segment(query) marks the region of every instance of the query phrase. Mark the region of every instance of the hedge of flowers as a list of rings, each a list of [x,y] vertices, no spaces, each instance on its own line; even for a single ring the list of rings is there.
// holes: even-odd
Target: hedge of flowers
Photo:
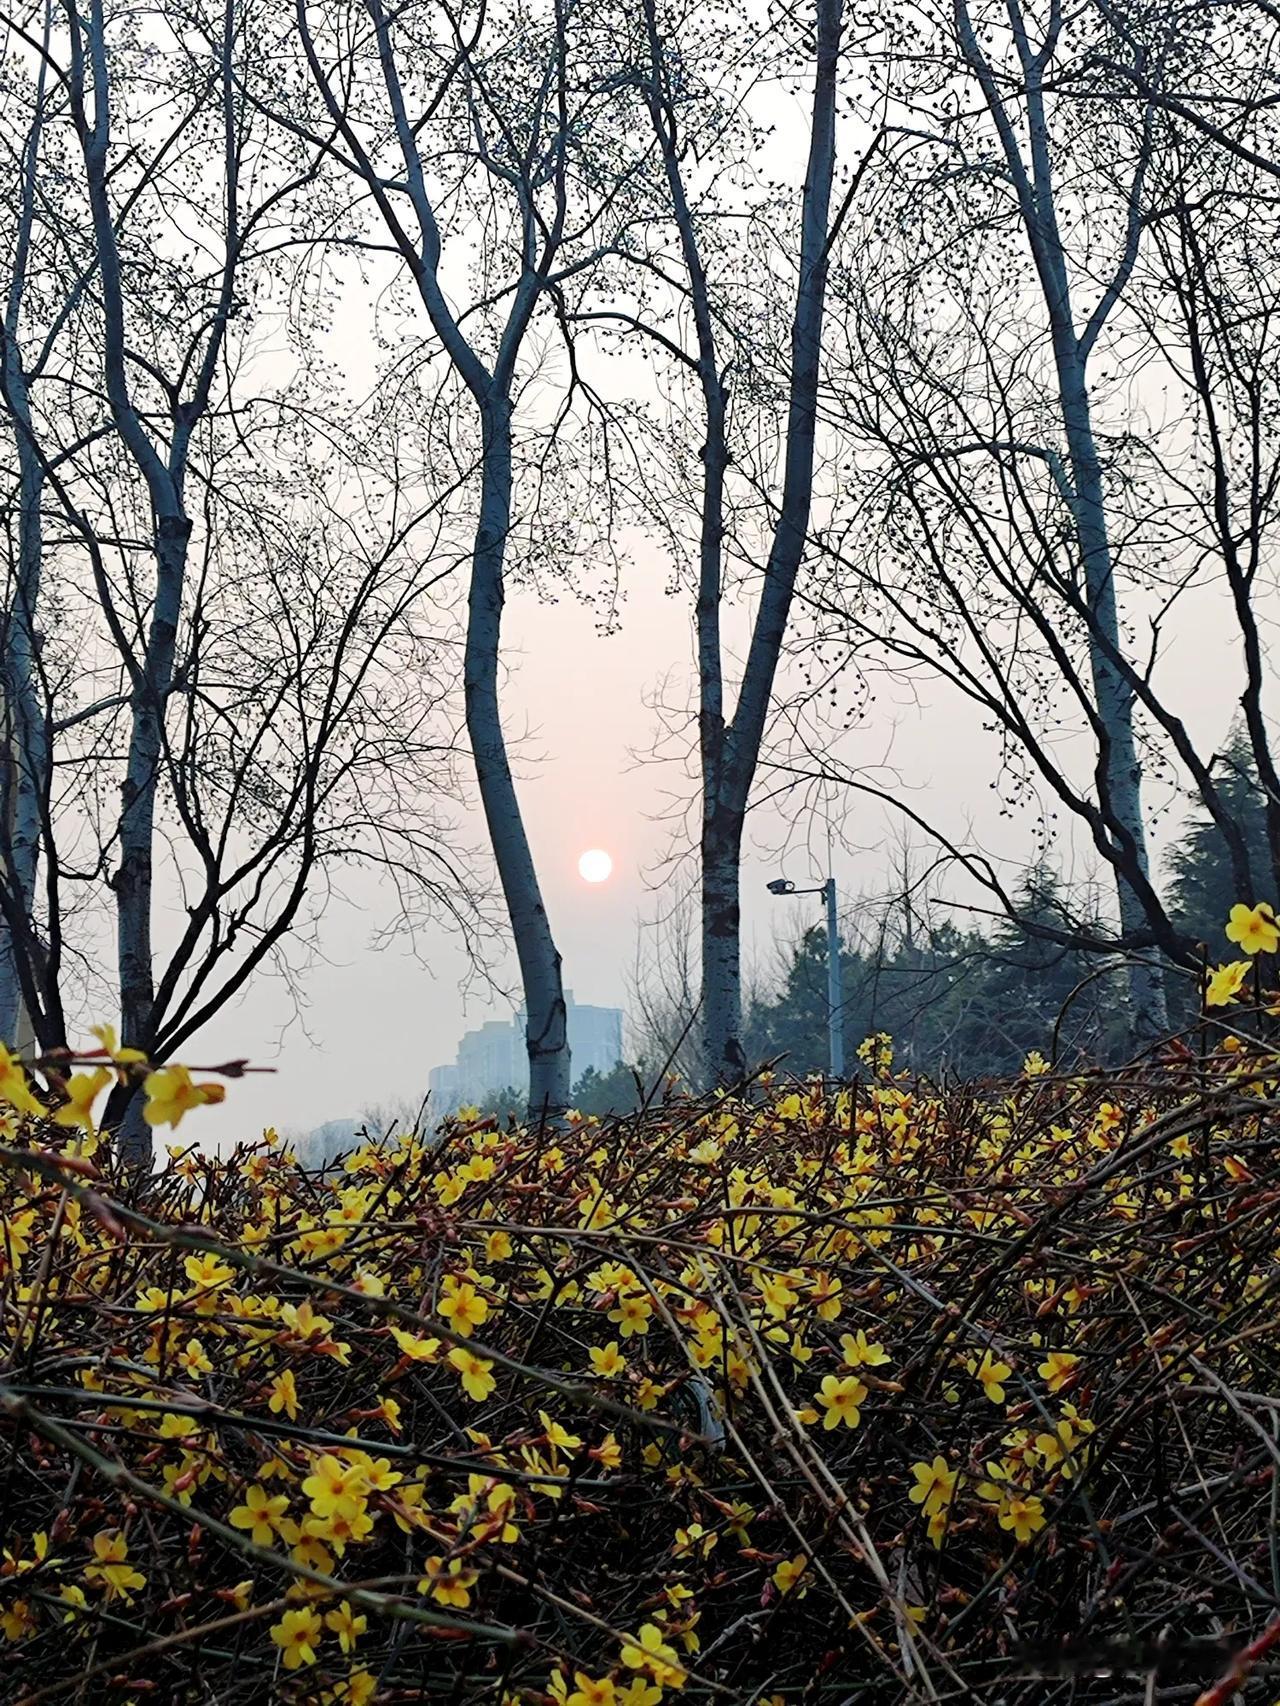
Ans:
[[[58,1111],[7,1054],[0,1070],[9,1117],[0,1156],[0,1693],[6,1701],[420,1701],[656,1706],[661,1702],[1119,1701],[1272,1699],[1280,1623],[1279,1063],[1236,991],[1199,1037],[1128,1073],[1059,1075],[1034,1056],[1016,1083],[942,1092],[895,1072],[887,1038],[866,1045],[862,1080],[837,1089],[764,1081],[742,1097],[670,1098],[635,1117],[500,1130],[478,1119],[367,1141],[330,1170],[306,1172],[272,1132],[220,1159],[175,1141],[166,1170],[143,1180],[121,1170],[94,1131],[93,1102],[117,1075],[146,1073],[101,1032],[94,1053],[57,1075]],[[147,1077],[151,1123],[174,1127],[222,1088],[171,1066]]]

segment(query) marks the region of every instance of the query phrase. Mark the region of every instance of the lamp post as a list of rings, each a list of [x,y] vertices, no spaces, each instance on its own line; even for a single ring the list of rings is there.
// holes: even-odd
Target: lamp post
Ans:
[[[842,999],[835,876],[829,876],[820,887],[800,888],[786,879],[774,879],[766,885],[771,894],[780,897],[808,894],[820,894],[824,897],[826,912],[827,955],[829,1069],[832,1079],[841,1080],[844,1075],[844,1060],[842,1018]]]

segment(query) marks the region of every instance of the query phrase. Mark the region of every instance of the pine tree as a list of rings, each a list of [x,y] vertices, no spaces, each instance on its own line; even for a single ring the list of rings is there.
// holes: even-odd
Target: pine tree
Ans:
[[[943,1072],[965,1080],[1015,1073],[1031,1051],[1052,1052],[1063,1067],[1116,1057],[1124,1049],[1124,1015],[1119,965],[1110,971],[1098,956],[1035,936],[1020,923],[1009,919],[988,932],[959,930],[947,922],[857,951],[846,946],[841,963],[846,1060],[853,1062],[858,1044],[877,1030],[893,1037],[898,1063],[933,1077]],[[794,945],[778,993],[752,1004],[747,1032],[748,1057],[754,1063],[782,1055],[782,1069],[803,1076],[825,1070],[827,1062],[826,933],[815,926]],[[1044,866],[1025,873],[1014,900],[1021,921],[1062,927],[1079,907],[1067,907],[1059,878]]]
[[[1252,895],[1236,894],[1231,865],[1220,830],[1203,808],[1193,813],[1181,836],[1167,856],[1170,913],[1180,930],[1195,940],[1206,944],[1211,961],[1238,957],[1238,951],[1223,934],[1231,906],[1238,902],[1280,901],[1274,889],[1265,825],[1265,801],[1247,740],[1241,731],[1235,732],[1215,776],[1225,807],[1244,833],[1250,866],[1258,892]]]

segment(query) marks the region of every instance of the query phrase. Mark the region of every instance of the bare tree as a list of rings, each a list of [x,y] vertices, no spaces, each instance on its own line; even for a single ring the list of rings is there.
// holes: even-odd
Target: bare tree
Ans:
[[[846,643],[866,669],[947,682],[975,707],[996,735],[1013,797],[1039,794],[1082,824],[1116,885],[1118,928],[1111,934],[1097,917],[1026,920],[1029,931],[1127,957],[1133,1030],[1144,1041],[1166,1023],[1160,960],[1198,963],[1164,906],[1146,852],[1139,755],[1164,782],[1200,801],[1220,828],[1241,896],[1259,893],[1242,832],[1215,773],[1214,747],[1198,739],[1165,674],[1164,653],[1189,615],[1187,595],[1223,574],[1240,635],[1240,690],[1260,778],[1274,775],[1262,695],[1259,597],[1265,592],[1275,503],[1273,299],[1265,263],[1272,220],[1258,173],[1240,161],[1230,183],[1149,95],[1172,65],[1194,83],[1194,56],[1166,13],[1116,42],[1110,8],[1064,16],[1050,4],[1034,41],[1029,13],[1001,5],[975,19],[962,1],[948,17],[930,14],[929,48],[904,72],[919,119],[911,157],[890,156],[868,202],[872,229],[836,288],[855,308],[831,354],[846,454],[859,457],[859,474],[820,538],[828,568],[812,584],[813,637]],[[1010,911],[1017,903],[990,860],[953,844],[949,851]],[[1169,384],[1183,407],[1155,420],[1143,401]],[[1115,54],[1125,52],[1133,77],[1115,77]],[[1051,833],[1050,810],[1042,812],[1040,851]]]
[[[1137,308],[1146,333],[1179,388],[1183,411],[1179,441],[1167,449],[1158,439],[1150,447],[1155,477],[1176,513],[1177,554],[1193,566],[1195,579],[1221,574],[1238,638],[1233,684],[1266,824],[1270,869],[1253,869],[1244,828],[1230,810],[1215,752],[1197,762],[1191,733],[1180,721],[1169,732],[1198,797],[1223,837],[1238,894],[1280,893],[1280,783],[1267,690],[1267,630],[1276,589],[1275,530],[1280,517],[1280,444],[1275,425],[1280,393],[1280,292],[1273,268],[1280,227],[1274,173],[1226,149],[1205,148],[1202,130],[1179,115],[1169,122],[1166,144],[1159,157],[1158,195]]]
[[[50,268],[40,266],[33,246],[43,227],[43,148],[62,92],[50,76],[49,51],[54,9],[45,7],[33,66],[24,63],[20,52],[8,57],[5,137],[16,193],[6,207],[9,269],[3,315],[0,395],[13,430],[13,496],[5,515],[9,555],[1,647],[3,708],[0,805],[0,848],[6,879],[0,886],[0,1037],[25,1040],[32,1027],[46,1048],[66,1041],[57,996],[57,972],[35,927],[37,881],[51,783],[49,743],[41,699],[41,639],[37,623],[44,555],[45,474],[33,424],[31,388],[38,381],[59,323],[74,302],[79,282],[74,279],[66,296],[48,286]]]
[[[727,73],[741,44],[741,17],[731,11],[708,22],[693,9],[644,0],[634,25],[634,78],[659,156],[652,208],[657,231],[672,233],[670,255],[660,237],[625,249],[632,275],[626,308],[596,306],[589,316],[646,341],[690,394],[675,405],[697,422],[698,490],[683,494],[679,512],[692,511],[698,539],[694,578],[700,860],[701,1037],[704,1075],[714,1083],[734,1083],[743,1076],[740,878],[742,839],[808,528],[812,502],[823,318],[833,231],[831,222],[843,15],[841,0],[818,0],[804,32],[803,64],[812,80],[807,154],[795,252],[785,249],[761,212],[720,206],[721,166],[762,139],[746,107],[752,79],[765,73],[759,43],[746,51],[746,86]],[[753,559],[756,605],[745,662],[736,683],[722,626],[733,552],[747,553],[758,541],[764,560]],[[748,394],[754,382],[768,394],[758,469],[739,478],[757,525],[751,547],[735,524],[734,467],[752,461],[753,448],[733,427],[730,393],[736,385]],[[780,372],[764,376],[769,354],[751,344],[777,316],[785,322]],[[685,442],[682,421],[673,430],[677,462]],[[740,242],[727,235],[736,221],[744,228]]]
[[[376,406],[352,413],[300,339],[290,362],[260,348],[257,303],[281,282],[307,294],[281,260],[305,234],[315,161],[301,145],[267,147],[248,85],[266,72],[244,9],[165,16],[145,43],[100,4],[26,43],[34,92],[7,130],[11,149],[27,162],[16,206],[28,253],[56,256],[51,279],[16,272],[5,342],[5,423],[13,457],[15,553],[5,630],[7,679],[26,684],[19,767],[36,799],[46,892],[40,907],[20,862],[22,815],[15,807],[0,892],[8,945],[40,1043],[63,1044],[67,1000],[99,1006],[104,900],[111,899],[117,945],[115,990],[125,1039],[161,1061],[188,1042],[264,966],[295,977],[337,864],[370,866],[391,879],[406,910],[436,908],[475,928],[442,805],[453,793],[450,622],[433,601],[459,563],[449,507],[457,476],[404,462]],[[108,1111],[136,1159],[149,1154],[149,1134],[123,1092]],[[167,88],[162,128],[146,96],[158,74]]]
[[[560,959],[543,901],[514,783],[499,701],[502,618],[514,538],[538,530],[536,493],[547,469],[548,445],[566,425],[578,376],[571,369],[563,405],[540,417],[536,372],[546,359],[544,334],[555,327],[565,294],[613,237],[614,208],[627,179],[628,139],[603,125],[612,74],[608,17],[576,0],[489,8],[468,4],[452,12],[419,3],[388,10],[380,0],[329,0],[313,6],[299,0],[295,24],[322,107],[316,115],[276,111],[278,120],[321,142],[331,126],[330,159],[363,197],[362,208],[391,245],[428,323],[438,353],[461,393],[475,430],[476,491],[465,653],[466,720],[476,776],[521,973],[527,1018],[531,1111],[552,1113],[567,1106],[571,1079]],[[456,404],[435,425],[458,436]]]
[[[676,889],[672,900],[669,892],[656,914],[638,933],[635,959],[629,981],[628,998],[634,1041],[634,1057],[652,1071],[666,1071],[690,1088],[698,1084],[702,1072],[699,973],[696,952],[698,937],[698,895],[693,889]]]

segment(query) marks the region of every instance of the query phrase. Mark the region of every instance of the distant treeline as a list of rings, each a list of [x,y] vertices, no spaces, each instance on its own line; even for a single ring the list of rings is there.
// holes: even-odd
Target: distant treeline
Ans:
[[[877,927],[844,944],[841,965],[845,1059],[855,1064],[858,1045],[880,1031],[893,1037],[896,1062],[931,1076],[966,1080],[1014,1073],[1033,1049],[1062,1068],[1123,1058],[1128,1036],[1120,962],[1036,938],[1022,924],[997,919],[961,928],[938,907],[907,895],[867,904]],[[780,1070],[800,1075],[822,1072],[827,1064],[827,988],[825,932],[815,925],[787,950],[774,978],[750,999],[745,1030],[749,1062],[778,1061]],[[1221,838],[1206,813],[1193,814],[1166,858],[1166,902],[1179,927],[1203,942],[1212,961],[1236,956],[1222,932],[1231,904],[1278,896],[1236,896]],[[644,1057],[603,1074],[590,1070],[575,1081],[573,1104],[583,1112],[626,1111],[637,1103],[637,1079],[648,1094],[664,1063],[649,1058]],[[1248,826],[1255,869],[1267,869],[1262,797],[1243,745],[1234,741],[1220,761],[1236,819]],[[1039,866],[1024,874],[1018,893],[1020,919],[1050,928],[1080,914],[1080,901],[1051,869]],[[1190,1024],[1199,1008],[1194,978],[1171,967],[1167,982],[1171,1023]],[[521,1098],[513,1090],[491,1099],[492,1112],[516,1110]]]

